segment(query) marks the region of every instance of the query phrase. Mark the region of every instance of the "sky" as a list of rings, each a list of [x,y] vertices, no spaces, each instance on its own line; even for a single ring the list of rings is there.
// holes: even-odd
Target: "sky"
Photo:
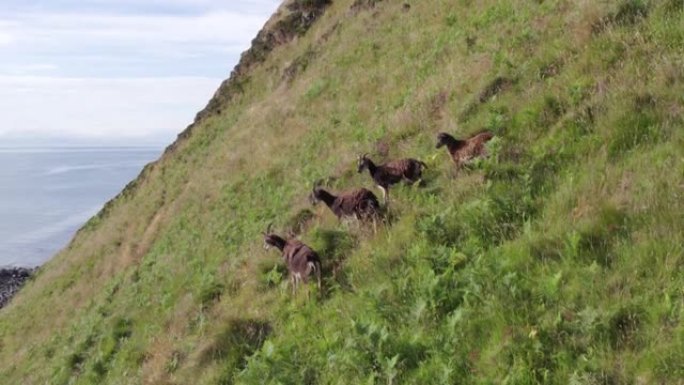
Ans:
[[[193,120],[196,113],[204,107],[222,80],[228,77],[243,51],[248,48],[252,39],[279,5],[281,0],[0,0],[0,145],[81,143],[88,144],[168,144]]]

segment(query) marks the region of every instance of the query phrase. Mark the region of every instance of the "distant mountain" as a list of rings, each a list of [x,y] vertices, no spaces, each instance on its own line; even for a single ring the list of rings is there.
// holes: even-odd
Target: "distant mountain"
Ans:
[[[61,136],[46,137],[24,136],[18,137],[0,136],[0,148],[5,147],[88,147],[111,146],[125,146],[148,147],[164,147],[170,138],[153,137],[141,138],[77,138]]]

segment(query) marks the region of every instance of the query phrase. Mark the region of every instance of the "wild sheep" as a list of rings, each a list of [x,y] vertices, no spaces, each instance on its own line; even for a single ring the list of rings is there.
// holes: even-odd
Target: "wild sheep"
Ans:
[[[421,181],[422,175],[422,170],[428,166],[425,163],[419,160],[408,158],[392,161],[381,165],[377,165],[365,154],[358,157],[357,170],[360,174],[367,168],[373,180],[382,191],[385,205],[388,204],[389,187],[394,184],[398,183],[403,180],[411,184]]]
[[[366,220],[370,219],[375,221],[380,213],[380,205],[376,196],[370,191],[364,188],[357,189],[345,192],[337,196],[330,193],[322,188],[315,185],[310,196],[311,203],[314,205],[322,200],[340,220],[346,217],[354,217],[359,220]]]
[[[321,289],[321,263],[318,254],[305,244],[293,238],[286,240],[270,231],[270,224],[267,231],[263,233],[264,239],[264,248],[268,249],[271,247],[275,247],[281,251],[289,273],[293,296],[296,291],[299,282],[303,280],[306,284],[309,277],[312,273],[316,275],[318,288]]]
[[[477,157],[486,156],[486,152],[485,143],[492,139],[495,136],[490,131],[485,131],[472,136],[465,140],[456,139],[452,136],[446,133],[442,133],[438,134],[436,148],[439,148],[446,145],[448,151],[456,165],[459,166]]]

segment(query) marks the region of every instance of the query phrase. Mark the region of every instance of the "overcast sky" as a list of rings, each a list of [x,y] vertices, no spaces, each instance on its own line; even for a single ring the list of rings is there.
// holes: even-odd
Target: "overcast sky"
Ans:
[[[89,143],[168,143],[193,120],[195,113],[203,108],[222,80],[227,77],[239,58],[239,54],[249,47],[251,40],[279,4],[277,0],[0,0],[0,145],[21,142],[55,143],[65,141]]]

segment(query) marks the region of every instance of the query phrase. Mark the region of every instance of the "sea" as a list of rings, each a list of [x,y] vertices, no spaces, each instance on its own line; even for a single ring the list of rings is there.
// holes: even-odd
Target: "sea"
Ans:
[[[115,196],[140,173],[144,165],[158,158],[163,150],[159,147],[80,147],[0,148],[0,267],[16,266],[23,267],[33,267],[43,264],[67,244],[81,226],[101,209],[105,203]]]

